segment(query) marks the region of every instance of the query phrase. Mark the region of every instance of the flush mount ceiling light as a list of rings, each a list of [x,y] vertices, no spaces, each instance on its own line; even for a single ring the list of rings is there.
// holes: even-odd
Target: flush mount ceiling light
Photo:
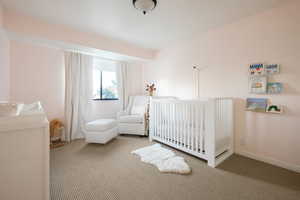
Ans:
[[[144,15],[147,14],[147,13],[155,8],[157,4],[157,0],[133,0],[133,4],[135,8],[143,12]]]

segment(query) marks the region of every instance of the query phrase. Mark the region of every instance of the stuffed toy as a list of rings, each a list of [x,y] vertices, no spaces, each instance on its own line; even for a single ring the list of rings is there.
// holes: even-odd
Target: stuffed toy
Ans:
[[[60,120],[56,119],[55,119],[50,122],[50,139],[51,145],[52,147],[61,146],[64,144],[61,142],[63,130],[64,130],[64,126],[62,122]],[[56,145],[59,144],[61,145]]]

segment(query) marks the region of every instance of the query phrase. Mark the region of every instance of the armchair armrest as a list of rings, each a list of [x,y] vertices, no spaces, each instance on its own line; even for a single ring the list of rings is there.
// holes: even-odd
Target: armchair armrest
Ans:
[[[117,114],[117,119],[118,119],[122,116],[127,115],[130,113],[126,110],[124,111],[119,111]]]

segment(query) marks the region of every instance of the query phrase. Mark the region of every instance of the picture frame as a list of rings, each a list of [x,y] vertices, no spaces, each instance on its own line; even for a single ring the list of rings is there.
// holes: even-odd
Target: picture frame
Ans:
[[[264,98],[247,98],[246,103],[246,109],[247,111],[262,112],[266,112],[266,110],[268,103],[268,99]]]
[[[258,94],[266,94],[267,92],[267,77],[265,76],[253,76],[249,77],[249,93]]]
[[[265,67],[265,74],[268,75],[279,74],[280,72],[280,65],[278,64],[266,64]]]
[[[256,64],[251,64],[249,67],[249,75],[252,76],[258,76],[265,75],[265,67],[263,63],[258,63]]]
[[[267,107],[266,111],[267,113],[282,114],[283,112],[283,107],[282,105],[268,104]]]
[[[271,82],[267,83],[267,93],[270,94],[280,94],[283,90],[283,84],[279,82]]]

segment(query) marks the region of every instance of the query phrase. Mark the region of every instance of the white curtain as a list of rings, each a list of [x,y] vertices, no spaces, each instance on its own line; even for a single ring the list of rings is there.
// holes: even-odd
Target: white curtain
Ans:
[[[129,87],[128,72],[128,63],[124,62],[119,62],[118,65],[118,84],[119,82],[118,87],[119,99],[120,99],[122,106],[123,111],[126,107],[128,103],[128,91]]]
[[[89,102],[92,97],[92,84],[93,56],[84,55],[79,53],[65,52],[65,127],[65,135],[64,139],[69,142],[75,139],[84,137],[82,130],[86,122],[87,114],[89,111]]]

